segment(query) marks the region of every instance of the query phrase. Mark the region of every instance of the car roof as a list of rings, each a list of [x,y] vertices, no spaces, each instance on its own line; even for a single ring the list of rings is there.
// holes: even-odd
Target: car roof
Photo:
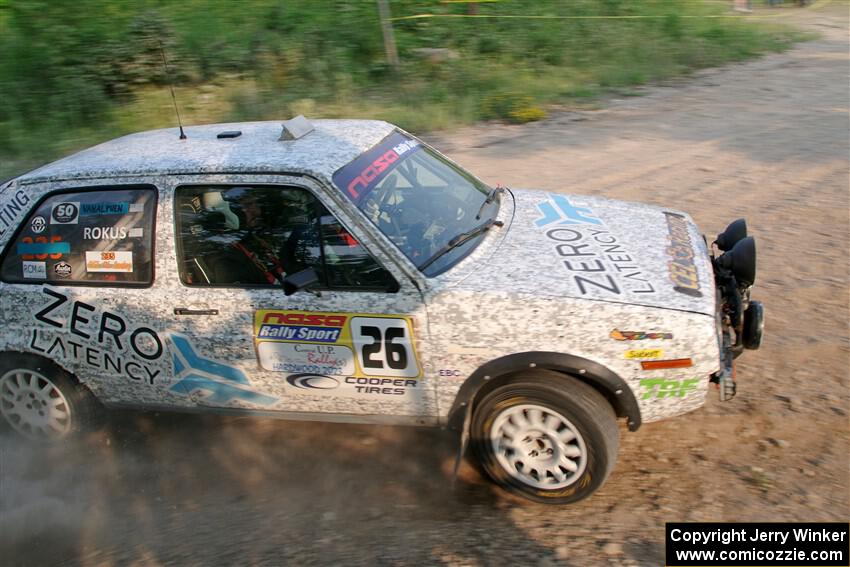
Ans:
[[[227,123],[184,127],[187,139],[181,141],[177,127],[131,134],[103,143],[36,169],[18,178],[17,183],[24,184],[55,180],[91,179],[170,174],[215,173],[258,173],[285,172],[302,173],[330,179],[333,173],[391,133],[395,126],[382,121],[368,120],[311,120],[315,129],[301,138],[290,141],[279,141],[282,131],[282,121]],[[241,130],[241,137],[218,139],[219,132]]]

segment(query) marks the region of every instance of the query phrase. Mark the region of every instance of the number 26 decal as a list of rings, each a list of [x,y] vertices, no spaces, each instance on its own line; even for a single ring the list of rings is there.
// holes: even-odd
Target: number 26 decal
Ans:
[[[351,320],[352,338],[360,367],[365,375],[413,378],[419,376],[419,368],[411,341],[410,327],[407,320],[398,318],[356,317]]]

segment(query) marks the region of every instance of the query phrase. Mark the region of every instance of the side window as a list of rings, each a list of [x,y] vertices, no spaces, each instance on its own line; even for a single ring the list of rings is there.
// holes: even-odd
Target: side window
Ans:
[[[310,267],[317,271],[324,288],[363,288],[387,290],[395,283],[391,275],[380,267],[312,194],[300,188],[257,186],[185,186],[177,188],[175,205],[178,229],[178,256],[181,267],[181,279],[186,285],[215,286],[278,286],[285,277]]]
[[[156,190],[152,187],[121,189],[112,188],[55,194],[45,199],[26,220],[14,241],[9,243],[0,271],[3,281],[14,283],[88,284],[149,285],[153,278],[153,235],[156,206]]]
[[[365,288],[394,292],[398,290],[398,285],[390,273],[381,267],[357,241],[339,222],[333,215],[322,206],[321,227],[325,269],[328,280],[328,286],[332,288],[350,289]]]

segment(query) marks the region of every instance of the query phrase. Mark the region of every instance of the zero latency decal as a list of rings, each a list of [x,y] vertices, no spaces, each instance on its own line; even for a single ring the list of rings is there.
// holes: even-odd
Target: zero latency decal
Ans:
[[[611,296],[619,296],[626,292],[637,294],[655,294],[656,290],[650,281],[650,276],[642,271],[634,257],[609,230],[589,207],[576,206],[564,195],[553,195],[548,199],[536,205],[542,216],[535,221],[535,226],[545,231],[545,236],[552,244],[555,252],[562,261],[563,267],[572,278],[581,295],[604,292]]]
[[[258,359],[263,369],[275,372],[361,378],[378,377],[413,380],[420,377],[421,371],[413,343],[413,326],[411,318],[399,315],[265,310],[256,311],[254,330]]]

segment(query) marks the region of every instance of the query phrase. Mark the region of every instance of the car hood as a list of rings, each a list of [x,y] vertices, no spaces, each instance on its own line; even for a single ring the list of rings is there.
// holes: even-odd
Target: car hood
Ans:
[[[462,288],[523,293],[546,296],[582,298],[696,312],[713,315],[715,307],[713,274],[706,243],[688,214],[669,209],[607,199],[530,190],[512,190],[515,206],[513,218],[503,229],[501,244],[491,253],[479,259],[474,270],[457,283]]]

